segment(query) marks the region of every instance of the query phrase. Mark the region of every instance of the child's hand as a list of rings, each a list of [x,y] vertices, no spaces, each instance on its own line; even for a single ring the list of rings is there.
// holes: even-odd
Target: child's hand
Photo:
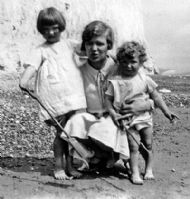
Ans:
[[[19,84],[19,87],[22,91],[27,92],[27,89],[23,87]]]
[[[28,91],[28,94],[34,99],[38,99],[38,98],[37,94],[33,91]]]
[[[170,122],[175,124],[177,121],[177,120],[181,120],[180,119],[176,114],[172,113],[171,113],[171,117]]]
[[[123,115],[130,113],[134,115],[139,115],[139,113],[146,111],[150,111],[154,105],[153,106],[153,101],[151,99],[147,100],[139,99],[135,99],[137,100],[131,101],[131,102],[126,104],[125,102],[123,103],[122,104],[121,111],[119,112]]]
[[[175,114],[171,112],[169,113],[165,113],[165,116],[169,119],[171,123],[175,123],[177,118],[179,120],[181,119]]]
[[[119,127],[120,127],[121,123],[120,125],[119,120],[121,118],[121,114],[117,113],[113,113],[115,114],[111,114],[111,116],[115,124]]]
[[[22,87],[19,85],[19,87],[22,91],[26,93],[33,98],[36,99],[38,98],[34,91],[29,89],[30,88],[26,88]]]

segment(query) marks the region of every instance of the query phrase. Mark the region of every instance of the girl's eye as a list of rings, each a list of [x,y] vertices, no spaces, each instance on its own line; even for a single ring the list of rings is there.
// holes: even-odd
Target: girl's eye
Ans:
[[[101,42],[97,42],[96,45],[99,46],[103,46],[105,44]]]
[[[48,27],[44,28],[44,34],[47,34],[51,32],[58,33],[59,31],[59,27],[55,26],[57,27]]]
[[[128,64],[129,62],[125,60],[121,60],[120,63],[123,64]]]
[[[85,43],[87,44],[85,45],[90,46],[94,46],[92,45],[100,46],[104,46],[106,44],[102,42],[96,42],[90,41]]]
[[[54,33],[55,32],[59,32],[59,28],[57,27],[55,28],[53,28]]]

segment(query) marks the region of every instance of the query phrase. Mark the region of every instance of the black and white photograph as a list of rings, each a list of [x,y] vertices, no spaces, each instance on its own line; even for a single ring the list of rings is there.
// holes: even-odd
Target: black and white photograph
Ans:
[[[0,199],[190,199],[190,194],[190,34],[190,0],[59,0],[0,0],[0,131]]]

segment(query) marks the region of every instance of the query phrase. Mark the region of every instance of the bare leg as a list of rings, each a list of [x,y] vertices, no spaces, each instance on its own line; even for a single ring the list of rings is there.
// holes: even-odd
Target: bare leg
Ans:
[[[61,137],[57,136],[56,137],[54,141],[54,150],[55,164],[55,168],[54,175],[56,179],[63,180],[71,179],[73,177],[76,178],[78,178],[82,176],[82,174],[76,170],[73,166],[73,158],[69,155],[68,148],[68,143],[60,138]],[[67,176],[65,170],[65,166],[67,169],[67,173],[72,176],[72,177]],[[63,157],[65,154],[65,158]],[[66,163],[65,161],[66,158]]]
[[[126,174],[127,172],[128,176],[131,176],[132,175],[130,165],[130,159],[125,160],[127,159],[123,159],[124,166],[126,170]]]
[[[107,160],[106,168],[113,168],[115,163],[116,163],[116,158],[114,156],[114,152],[110,152],[109,155],[108,162]]]
[[[140,135],[141,135],[141,139],[143,143],[148,150],[149,151],[143,151],[143,148],[142,151],[142,155],[145,160],[145,172],[144,179],[147,180],[151,180],[155,179],[154,175],[153,174],[152,167],[153,159],[152,142],[153,138],[152,140],[152,127],[148,127],[150,128],[145,128],[141,130]]]
[[[81,173],[74,168],[73,165],[73,157],[69,155],[67,155],[66,158],[67,164],[67,168],[68,174],[74,177],[75,178],[80,178],[82,175],[82,173]]]
[[[70,177],[66,175],[65,171],[64,167],[65,169],[65,164],[63,156],[68,149],[66,148],[68,148],[68,144],[57,135],[55,138],[53,145],[54,152],[55,164],[54,177],[59,180],[65,180],[70,179]]]
[[[110,148],[106,146],[100,142],[96,140],[91,139],[92,143],[91,146],[92,148],[95,152],[97,158],[104,159],[104,161],[107,161],[106,166],[106,168],[113,168],[114,166],[114,165],[119,158],[119,155],[115,153],[114,153],[113,149]]]
[[[131,180],[133,184],[142,185],[143,183],[143,181],[140,176],[139,169],[138,161],[139,157],[139,146],[135,141],[133,137],[128,134],[129,145],[130,153],[130,160],[131,176]],[[130,130],[136,138],[138,136],[134,134],[136,134],[135,131]]]

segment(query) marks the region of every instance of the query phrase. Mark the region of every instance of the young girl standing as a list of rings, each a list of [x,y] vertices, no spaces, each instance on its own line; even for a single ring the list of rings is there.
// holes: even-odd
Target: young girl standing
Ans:
[[[166,117],[171,121],[177,117],[177,116],[170,112],[168,108],[156,89],[157,85],[150,77],[146,75],[139,72],[140,68],[146,60],[146,53],[144,47],[138,43],[133,41],[124,43],[119,49],[117,53],[118,69],[117,75],[116,75],[110,79],[110,83],[106,92],[106,101],[109,112],[111,116],[115,123],[119,125],[119,119],[122,115],[120,112],[124,104],[132,104],[139,100],[143,100],[151,98],[156,106],[160,108]],[[143,181],[140,176],[138,166],[138,162],[139,146],[135,140],[136,135],[137,131],[141,140],[147,149],[145,159],[145,172],[144,179],[155,179],[152,170],[152,161],[153,157],[152,150],[152,135],[153,131],[152,116],[151,111],[145,111],[138,114],[128,114],[128,117],[125,119],[123,124],[133,136],[128,135],[130,154],[130,164],[132,173],[131,177],[131,181],[135,184],[143,184]]]
[[[64,127],[69,118],[79,110],[86,108],[86,101],[84,91],[82,76],[74,61],[73,56],[74,49],[72,43],[68,40],[61,38],[61,34],[65,29],[66,23],[62,13],[55,8],[49,7],[39,12],[37,23],[37,28],[46,41],[34,49],[26,63],[27,67],[20,79],[20,85],[21,89],[28,89],[30,80],[35,74],[36,76],[35,87],[34,92],[43,104],[49,111]],[[78,178],[81,174],[73,168],[71,162],[71,158],[68,153],[68,144],[60,138],[61,129],[53,122],[47,112],[40,107],[40,118],[48,124],[55,126],[57,133],[54,142],[54,148],[53,146],[55,161],[55,168],[54,175],[56,179],[69,179],[65,172],[63,154],[66,158],[68,174]]]

